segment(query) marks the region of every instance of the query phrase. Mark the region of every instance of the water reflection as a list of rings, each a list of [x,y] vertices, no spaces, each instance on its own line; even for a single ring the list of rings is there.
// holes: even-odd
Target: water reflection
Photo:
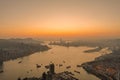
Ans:
[[[4,73],[1,73],[0,76],[0,80],[17,80],[18,77],[23,77],[21,78],[28,77],[32,77],[34,76],[39,77],[41,76],[43,72],[47,72],[49,70],[45,68],[45,66],[52,62],[53,63],[55,64],[55,68],[56,68],[55,72],[57,73],[65,71],[70,71],[75,74],[75,77],[80,79],[81,80],[99,80],[98,78],[94,76],[87,73],[84,69],[76,67],[76,65],[93,60],[97,57],[101,55],[101,54],[97,52],[94,54],[91,53],[91,54],[84,53],[85,50],[92,49],[88,47],[68,47],[70,48],[59,46],[50,46],[53,48],[49,50],[44,52],[38,52],[29,56],[28,56],[14,60],[9,61],[5,62],[4,63]],[[36,63],[37,64],[42,66],[39,68],[36,67]],[[69,66],[72,67],[68,69],[65,67]],[[78,71],[81,73],[79,74],[74,71]],[[60,65],[62,64],[62,66],[58,66]]]

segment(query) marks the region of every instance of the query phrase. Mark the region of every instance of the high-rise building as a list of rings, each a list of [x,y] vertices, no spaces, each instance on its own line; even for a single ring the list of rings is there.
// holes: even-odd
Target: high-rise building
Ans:
[[[55,65],[53,63],[49,65],[51,66],[48,68],[50,68],[50,72],[51,74],[55,74]]]

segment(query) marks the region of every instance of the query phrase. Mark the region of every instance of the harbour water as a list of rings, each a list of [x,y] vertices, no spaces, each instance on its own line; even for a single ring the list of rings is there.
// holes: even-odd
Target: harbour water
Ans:
[[[81,80],[100,80],[100,79],[93,75],[87,73],[84,69],[80,67],[76,67],[76,65],[81,64],[85,62],[88,62],[93,60],[97,57],[103,54],[99,52],[89,53],[84,53],[85,50],[92,49],[91,47],[72,47],[56,46],[50,46],[51,48],[50,50],[42,52],[37,52],[31,55],[23,57],[24,58],[19,58],[17,59],[4,62],[2,66],[0,68],[2,68],[4,72],[2,73],[0,73],[0,80],[17,80],[18,77],[24,78],[27,77],[39,77],[41,76],[43,72],[47,72],[48,70],[44,67],[50,63],[54,63],[56,65],[55,68],[55,72],[57,73],[65,71],[70,71],[75,74],[75,77],[80,79]],[[36,67],[36,63],[37,64],[41,65],[41,67],[39,68]],[[73,71],[78,71],[81,73],[79,74]],[[60,67],[57,65],[61,64],[64,65]],[[70,66],[72,67],[68,69],[65,67]],[[20,62],[22,63],[19,63]]]

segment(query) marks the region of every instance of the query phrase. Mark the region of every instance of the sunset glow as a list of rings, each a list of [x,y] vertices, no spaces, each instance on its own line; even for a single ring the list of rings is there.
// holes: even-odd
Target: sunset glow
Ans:
[[[78,37],[76,38],[85,37],[120,37],[120,13],[119,8],[120,10],[120,1],[106,0],[104,2],[100,0],[91,0],[93,1],[85,0],[86,1],[80,0],[75,0],[77,1],[72,0],[68,1],[68,0],[63,1],[59,0],[53,1],[46,0],[46,1],[41,0],[35,1],[31,0],[21,1],[14,1],[16,0],[8,1],[10,0],[3,1],[1,0],[0,3],[0,36],[5,38],[10,37],[38,37],[36,38],[45,37]]]

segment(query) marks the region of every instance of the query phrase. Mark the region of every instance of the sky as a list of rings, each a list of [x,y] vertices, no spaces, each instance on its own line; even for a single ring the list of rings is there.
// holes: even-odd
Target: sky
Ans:
[[[0,38],[5,38],[18,37],[22,38],[25,37],[44,38],[57,38],[61,37],[66,38],[112,38],[119,38],[120,36],[120,0],[0,0]]]

